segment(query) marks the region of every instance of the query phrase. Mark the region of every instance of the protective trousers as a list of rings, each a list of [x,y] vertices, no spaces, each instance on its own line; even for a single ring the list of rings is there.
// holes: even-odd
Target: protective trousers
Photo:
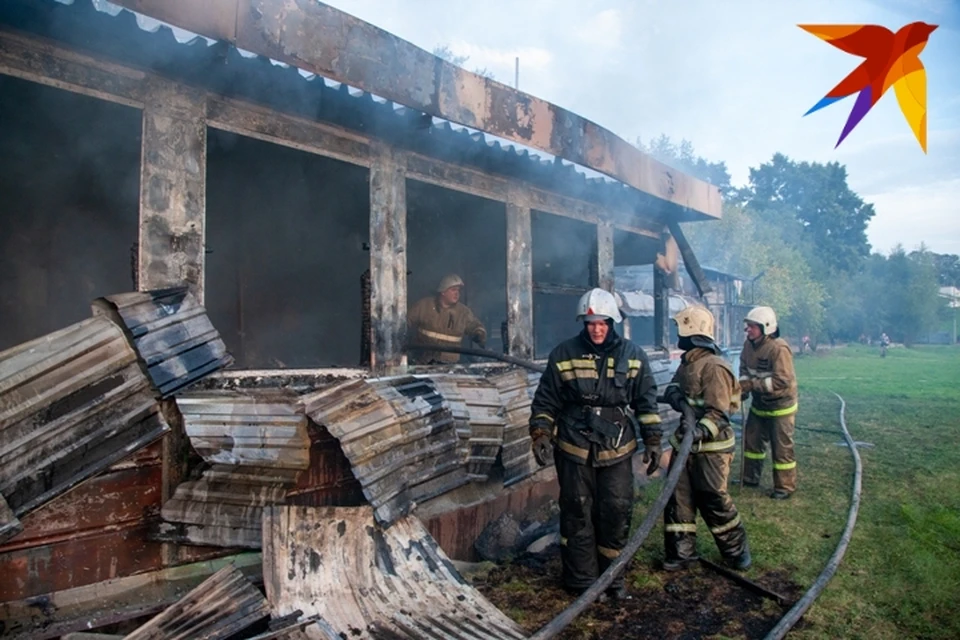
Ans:
[[[794,449],[795,413],[786,416],[762,417],[750,411],[744,431],[744,483],[755,485],[760,483],[766,452],[766,443],[770,442],[773,461],[773,477],[775,489],[791,493],[796,490],[797,482],[796,460]]]
[[[698,558],[696,547],[696,515],[698,510],[712,534],[723,558],[734,560],[740,557],[747,549],[746,532],[736,508],[727,490],[727,481],[734,453],[692,453],[688,458],[675,490],[664,511],[665,533],[665,558],[666,562],[688,561]],[[675,461],[672,457],[670,467],[672,468]]]
[[[590,587],[618,556],[628,540],[634,500],[634,483],[631,456],[606,468],[579,464],[561,455],[555,459],[560,490],[559,500],[562,571],[563,586],[574,591],[580,591]],[[617,588],[623,584],[623,572],[611,583],[610,588]]]

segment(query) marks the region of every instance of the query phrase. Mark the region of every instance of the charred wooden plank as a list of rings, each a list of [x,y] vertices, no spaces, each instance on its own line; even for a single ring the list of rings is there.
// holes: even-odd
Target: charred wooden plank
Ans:
[[[169,397],[210,374],[231,365],[234,359],[227,352],[223,341],[196,297],[184,285],[172,288],[107,296],[93,302],[94,313],[108,316],[124,327],[151,381],[161,397]]]
[[[371,507],[335,508],[275,507],[268,508],[264,518],[264,585],[271,604],[280,616],[299,609],[310,615],[320,615],[340,635],[361,640],[382,637],[385,630],[402,637],[413,620],[432,629],[445,629],[441,637],[462,638],[484,637],[477,629],[497,638],[524,638],[521,629],[464,580],[418,519],[407,516],[385,530],[376,523]],[[413,637],[433,637],[422,632]]]
[[[242,48],[362,89],[420,111],[507,138],[601,172],[663,200],[714,217],[720,217],[721,199],[718,188],[659,162],[606,129],[570,111],[487,78],[469,72],[368,23],[319,2],[280,0],[218,0],[199,10],[187,0],[117,0],[120,5],[203,35],[230,42]]]
[[[597,262],[596,268],[597,276],[596,286],[612,292],[614,287],[614,230],[612,226],[605,224],[599,224],[597,227],[597,238],[596,242],[597,246],[596,258]]]
[[[218,640],[230,637],[248,627],[256,621],[268,616],[270,612],[269,604],[260,592],[241,571],[231,564],[217,571],[173,605],[145,624],[126,636],[127,640]]]
[[[511,355],[532,360],[534,354],[533,341],[532,241],[531,212],[529,207],[508,200],[506,210],[507,232],[507,299],[508,303],[507,316],[508,338],[507,352]]]
[[[256,582],[261,581],[261,555],[257,553],[247,553],[130,576],[106,580],[89,585],[50,593],[25,599],[0,602],[0,618],[4,625],[3,637],[18,640],[54,638],[73,631],[89,630],[158,612],[175,602],[221,568],[231,565],[236,566],[245,576]]]
[[[136,363],[136,355],[119,328],[106,317],[94,317],[0,353],[0,491],[15,515],[21,517],[160,437],[170,429],[159,409],[148,380]]]

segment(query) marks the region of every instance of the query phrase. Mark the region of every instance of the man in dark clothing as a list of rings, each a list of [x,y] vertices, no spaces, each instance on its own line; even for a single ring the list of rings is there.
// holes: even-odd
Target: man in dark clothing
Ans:
[[[751,562],[746,533],[738,512],[727,490],[728,478],[735,448],[735,437],[729,421],[730,414],[739,409],[741,389],[731,367],[720,355],[720,350],[713,339],[714,321],[712,313],[704,307],[690,306],[674,316],[678,327],[678,347],[684,351],[679,368],[664,393],[664,398],[675,410],[680,411],[684,403],[692,407],[696,418],[693,447],[686,461],[684,470],[664,512],[665,559],[663,567],[667,570],[679,570],[698,559],[696,544],[696,515],[698,511],[706,523],[725,561],[734,568],[741,570],[748,568]],[[689,425],[682,424],[671,442],[677,451]],[[676,460],[671,458],[671,468]]]
[[[636,344],[619,336],[612,325],[623,320],[613,295],[599,287],[586,293],[579,302],[577,319],[585,324],[583,332],[553,348],[531,405],[530,433],[537,462],[544,466],[553,453],[560,487],[560,525],[563,584],[570,591],[578,594],[590,587],[618,556],[628,540],[634,499],[632,459],[641,438],[646,446],[643,460],[650,475],[659,468],[661,431],[655,384],[646,353]],[[606,594],[615,599],[629,598],[621,574],[609,587]]]

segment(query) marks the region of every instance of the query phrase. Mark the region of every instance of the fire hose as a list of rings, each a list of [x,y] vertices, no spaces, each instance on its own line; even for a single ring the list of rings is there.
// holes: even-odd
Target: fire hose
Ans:
[[[605,591],[630,561],[652,531],[672,495],[681,475],[693,444],[695,416],[691,407],[684,402],[682,406],[682,423],[687,425],[679,450],[672,461],[664,486],[656,500],[647,513],[642,523],[628,541],[623,550],[596,581],[565,609],[533,635],[529,640],[546,640],[554,637],[564,629]],[[541,373],[547,370],[544,366],[505,354],[479,349],[456,347],[440,347],[430,346],[431,350],[458,353],[488,357],[518,365]]]

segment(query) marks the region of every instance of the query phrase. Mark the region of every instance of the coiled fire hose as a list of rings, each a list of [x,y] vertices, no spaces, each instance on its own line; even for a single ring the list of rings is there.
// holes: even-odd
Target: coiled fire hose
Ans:
[[[682,423],[688,424],[679,450],[676,452],[664,485],[658,497],[647,513],[642,523],[629,540],[615,561],[599,576],[595,582],[565,609],[528,639],[531,640],[546,640],[554,637],[564,629],[605,591],[631,560],[654,528],[678,482],[693,444],[695,416],[691,407],[684,402],[682,409]],[[504,354],[486,350],[457,347],[440,347],[430,346],[430,350],[465,354],[491,358],[514,364],[542,373],[546,370],[545,366]]]

